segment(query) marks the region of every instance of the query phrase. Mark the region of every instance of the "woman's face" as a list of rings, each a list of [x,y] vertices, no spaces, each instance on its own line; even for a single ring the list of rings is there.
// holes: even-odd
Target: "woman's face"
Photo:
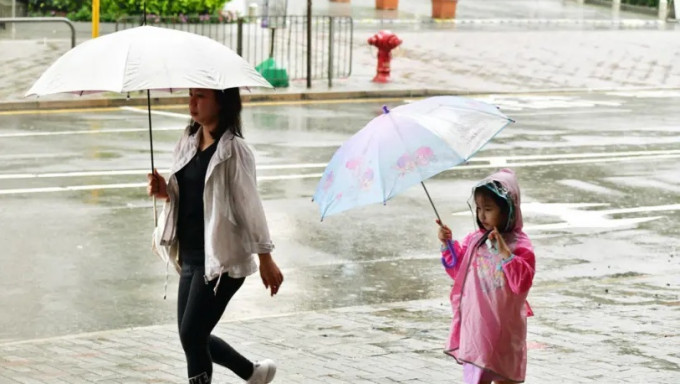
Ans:
[[[191,117],[202,126],[213,126],[217,124],[218,120],[220,107],[217,102],[215,92],[214,90],[206,89],[191,88],[189,92],[190,98],[189,106]]]
[[[479,193],[475,195],[476,213],[478,219],[482,224],[483,228],[488,231],[498,227],[501,232],[505,223],[505,218],[501,211],[501,209],[493,199],[483,194]]]

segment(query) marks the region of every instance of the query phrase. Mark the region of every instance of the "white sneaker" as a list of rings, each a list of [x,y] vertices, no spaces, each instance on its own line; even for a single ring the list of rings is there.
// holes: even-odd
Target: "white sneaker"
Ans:
[[[266,359],[255,363],[253,374],[247,382],[247,384],[265,384],[270,383],[273,379],[276,373],[276,367],[275,362],[269,359]]]

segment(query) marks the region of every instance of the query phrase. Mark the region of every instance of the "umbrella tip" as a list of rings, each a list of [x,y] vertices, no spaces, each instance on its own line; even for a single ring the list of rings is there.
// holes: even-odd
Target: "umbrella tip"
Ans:
[[[386,114],[390,112],[390,111],[386,105],[383,105],[382,108],[383,112]]]

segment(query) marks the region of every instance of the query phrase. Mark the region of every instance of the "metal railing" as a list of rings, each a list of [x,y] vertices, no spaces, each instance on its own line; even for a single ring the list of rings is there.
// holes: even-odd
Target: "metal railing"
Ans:
[[[664,20],[671,16],[675,17],[674,12],[671,12],[673,7],[673,1],[669,0],[657,0],[641,2],[628,1],[624,0],[579,0],[579,4],[590,4],[602,6],[611,7],[613,12],[627,11],[651,15],[657,15],[659,19]]]
[[[9,23],[7,24],[16,23],[55,23],[53,22],[66,23],[71,30],[71,44],[72,48],[76,46],[76,33],[74,24],[67,18],[61,17],[27,17],[23,18],[0,18],[0,24]]]
[[[186,31],[206,36],[220,42],[233,49],[246,60],[256,66],[270,58],[274,59],[278,67],[286,70],[288,77],[292,80],[307,79],[307,16],[288,16],[241,18],[232,21],[218,17],[167,17],[147,16],[147,25]],[[312,32],[311,79],[327,79],[330,87],[333,79],[350,77],[352,69],[353,20],[348,17],[313,16],[311,20]],[[116,24],[116,31],[134,27],[141,25],[141,17],[126,17],[118,20]]]

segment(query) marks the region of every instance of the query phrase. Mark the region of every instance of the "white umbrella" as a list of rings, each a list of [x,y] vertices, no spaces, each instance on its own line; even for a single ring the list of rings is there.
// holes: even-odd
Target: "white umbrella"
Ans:
[[[83,94],[109,91],[123,93],[146,90],[148,111],[151,164],[152,174],[154,169],[151,115],[150,90],[166,90],[194,88],[223,89],[238,87],[273,87],[251,65],[228,47],[207,37],[187,32],[149,26],[142,26],[113,33],[87,41],[70,50],[55,61],[41,76],[26,94],[40,96],[61,93]],[[154,220],[156,219],[154,198]]]
[[[39,96],[60,93],[87,93],[108,91],[121,93],[145,90],[165,90],[195,88],[222,89],[237,87],[272,87],[250,64],[233,51],[224,45],[207,37],[187,32],[149,26],[143,26],[117,32],[84,42],[58,58],[41,76],[26,94]]]

